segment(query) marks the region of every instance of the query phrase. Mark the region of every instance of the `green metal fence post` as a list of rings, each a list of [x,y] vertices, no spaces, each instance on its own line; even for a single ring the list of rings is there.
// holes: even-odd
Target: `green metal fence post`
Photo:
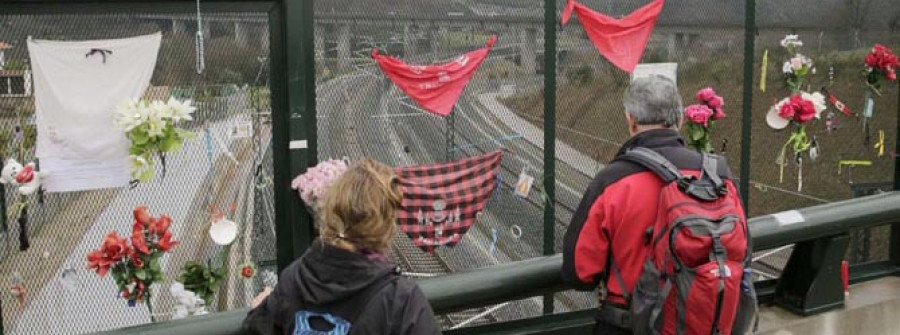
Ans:
[[[316,145],[316,135],[313,33],[313,1],[303,0],[281,0],[276,8],[270,14],[270,40],[272,70],[273,138],[275,198],[275,211],[278,269],[284,269],[308,247],[314,237],[313,221],[299,197],[290,189],[290,182],[293,177],[303,172],[317,160]]]
[[[544,174],[543,186],[546,194],[544,210],[543,255],[551,255],[555,253],[555,200],[556,144],[556,84],[557,20],[556,0],[545,0],[545,6],[544,73],[545,84],[544,91]],[[543,308],[544,314],[552,314],[554,309],[553,305],[554,299],[552,294],[544,295]]]
[[[750,167],[751,143],[752,119],[753,91],[755,39],[756,35],[755,6],[755,0],[746,0],[745,34],[744,67],[743,94],[743,109],[742,113],[741,142],[740,187],[741,198],[743,202],[745,213],[749,213],[749,197],[751,172]]]
[[[898,97],[897,124],[897,130],[895,134],[895,145],[893,151],[895,167],[893,191],[900,191],[900,83],[898,83]],[[891,226],[890,249],[889,260],[893,265],[900,266],[900,239],[900,223]]]

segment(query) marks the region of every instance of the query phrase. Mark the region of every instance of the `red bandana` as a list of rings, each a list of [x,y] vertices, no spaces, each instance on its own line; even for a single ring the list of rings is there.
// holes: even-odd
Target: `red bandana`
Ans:
[[[655,0],[619,20],[594,11],[574,0],[569,0],[562,14],[562,24],[565,25],[571,17],[573,10],[577,12],[579,18],[590,40],[605,58],[613,64],[626,72],[631,73],[639,62],[664,4],[664,0]]]
[[[407,64],[400,60],[392,57],[379,54],[377,49],[373,49],[372,56],[389,79],[427,111],[440,116],[445,117],[449,115],[462,92],[490,51],[496,40],[496,36],[492,36],[485,47],[465,54],[446,64],[424,66]]]
[[[400,229],[412,239],[413,243],[427,253],[433,253],[436,248],[443,245],[454,246],[460,242],[462,237],[474,223],[478,215],[483,209],[497,185],[497,177],[501,160],[501,152],[497,151],[484,155],[453,162],[409,167],[397,168],[395,172],[403,192],[403,201],[397,215]]]

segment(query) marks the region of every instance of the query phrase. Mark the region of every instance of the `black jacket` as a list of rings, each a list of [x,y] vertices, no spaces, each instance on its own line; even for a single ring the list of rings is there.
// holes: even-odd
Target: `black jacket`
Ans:
[[[250,333],[265,334],[293,334],[296,313],[301,310],[329,313],[352,323],[350,334],[439,334],[440,330],[427,299],[415,283],[399,275],[396,267],[385,261],[374,259],[366,255],[337,248],[316,240],[306,253],[284,270],[273,292],[256,308],[249,312],[244,322],[244,329]]]

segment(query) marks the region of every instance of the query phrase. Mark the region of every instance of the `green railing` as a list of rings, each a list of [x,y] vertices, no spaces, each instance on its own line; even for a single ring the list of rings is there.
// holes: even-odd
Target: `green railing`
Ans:
[[[847,248],[849,231],[892,224],[900,221],[900,193],[894,192],[885,194],[856,199],[754,218],[749,223],[755,249],[764,250],[796,243],[795,249],[780,280],[756,283],[763,298],[775,301],[778,305],[802,314],[811,314],[842,307],[844,297],[840,279],[840,263]],[[443,313],[562,291],[566,289],[559,276],[562,260],[559,254],[420,280],[419,284],[437,313]],[[215,335],[240,333],[240,326],[247,310],[236,310],[207,316],[184,320],[145,325],[113,331],[107,334],[178,334]],[[590,311],[576,312],[459,330],[453,333],[486,333],[495,334],[514,331],[561,332],[577,332],[590,323]],[[859,265],[852,270],[851,281],[856,282],[898,274],[897,264],[884,262]]]

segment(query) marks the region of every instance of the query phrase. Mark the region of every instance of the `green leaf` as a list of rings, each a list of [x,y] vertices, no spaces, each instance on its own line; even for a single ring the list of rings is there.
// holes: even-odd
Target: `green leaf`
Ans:
[[[143,127],[138,127],[140,128],[136,128],[129,133],[129,136],[133,143],[133,144],[140,145],[146,144],[150,139],[149,135]]]
[[[148,275],[146,271],[143,269],[138,269],[135,273],[135,275],[138,279],[143,280],[144,280],[148,279]]]
[[[162,140],[159,146],[160,147],[160,151],[165,152],[170,152],[177,151],[181,149],[182,143],[181,139],[173,135],[174,136],[169,136],[163,139]]]
[[[705,133],[703,130],[695,128],[691,132],[691,138],[695,141],[699,141],[704,137]]]

